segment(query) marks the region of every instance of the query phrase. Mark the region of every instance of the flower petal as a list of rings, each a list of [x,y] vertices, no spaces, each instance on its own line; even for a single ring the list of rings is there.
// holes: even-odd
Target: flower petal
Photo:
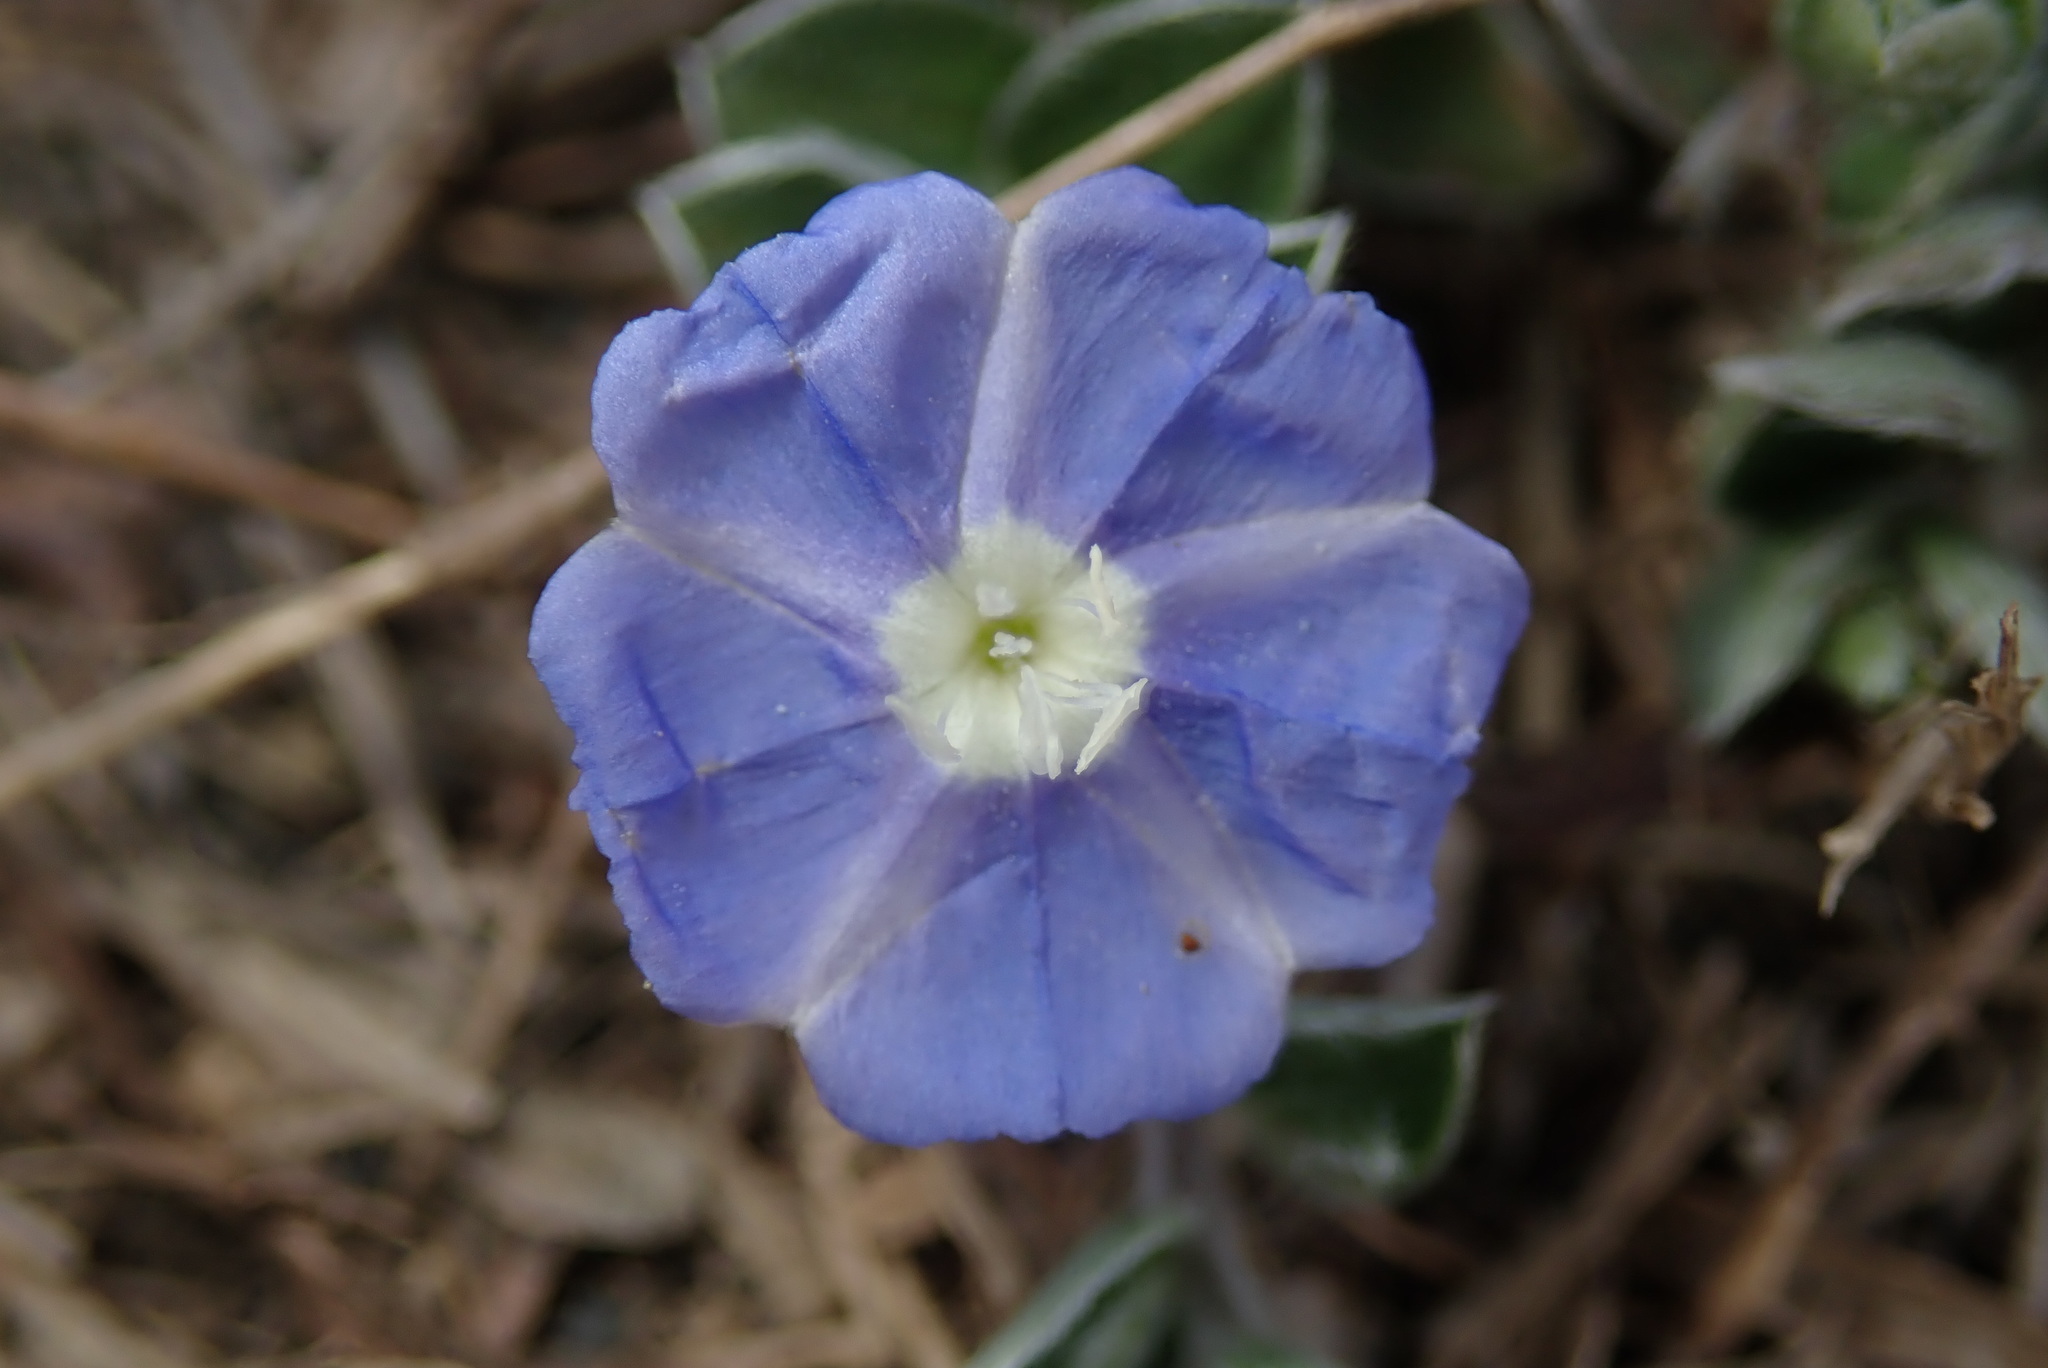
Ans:
[[[1040,1140],[1061,1130],[1060,1094],[1045,972],[1045,920],[1039,903],[1027,788],[1020,785],[980,783],[955,787],[933,806],[924,828],[875,891],[869,912],[849,926],[848,962],[828,973],[821,997],[797,1016],[797,1036],[821,1097],[842,1122],[871,1137],[908,1146],[997,1135]]]
[[[1251,705],[1157,690],[1148,708],[1148,721],[1220,815],[1302,968],[1364,967],[1388,962],[1414,949],[1429,927],[1433,909],[1432,856],[1452,803],[1468,782],[1467,767],[1457,759],[1431,760],[1325,724],[1297,722]]]
[[[648,802],[682,790],[698,777],[806,737],[884,715],[889,673],[865,647],[844,645],[788,610],[672,557],[629,529],[613,527],[586,544],[554,575],[536,608],[530,650],[537,670],[576,739],[575,756],[595,807],[621,807]]]
[[[1020,224],[1013,239],[1000,310],[982,373],[961,498],[961,521],[971,527],[1009,514],[1038,523],[1061,540],[1077,543],[1115,499],[1145,454],[1199,385],[1275,312],[1301,303],[1299,277],[1267,259],[1265,226],[1231,208],[1191,208],[1167,180],[1140,169],[1126,168],[1093,176],[1046,199]]]
[[[610,858],[613,889],[631,934],[634,957],[665,1007],[706,1021],[787,1021],[802,1003],[822,947],[837,939],[840,927],[921,822],[939,786],[939,776],[891,717],[805,738],[728,768],[703,774],[674,794],[634,806],[599,807],[579,788],[580,805],[588,806],[600,848]]]
[[[1406,504],[1279,515],[1150,544],[1120,557],[1119,564],[1150,590],[1145,668],[1157,688],[1253,704],[1280,717],[1350,731],[1431,762],[1470,754],[1508,653],[1527,615],[1527,586],[1521,570],[1502,548],[1428,504]]]
[[[1282,1037],[1285,998],[1293,962],[1280,931],[1212,814],[1170,772],[1171,761],[1146,728],[1131,733],[1109,762],[1080,781],[1040,785],[1037,819],[1052,1012],[1058,1049],[1064,1125],[1085,1135],[1102,1135],[1140,1118],[1187,1119],[1229,1103],[1268,1069]]]
[[[925,825],[846,929],[838,966],[821,978],[820,998],[798,1013],[798,1037],[822,1098],[844,1122],[865,1134],[901,1145],[1005,1135],[1035,1141],[1068,1129],[1099,1136],[1143,1117],[1191,1117],[1228,1102],[1265,1071],[1278,1044],[1291,959],[1279,928],[1222,831],[1156,739],[1131,737],[1100,776],[1063,783],[958,784],[928,811]]]
[[[986,200],[945,177],[927,175],[853,191],[822,210],[810,230],[762,243],[723,270],[688,312],[662,311],[628,325],[601,362],[593,396],[593,439],[612,479],[621,518],[694,561],[714,567],[816,619],[862,629],[898,587],[951,549],[953,499],[983,347],[992,319],[1008,229]]]
[[[799,235],[785,235],[740,256],[732,270],[799,355],[806,381],[851,448],[861,454],[889,499],[916,531],[930,559],[943,564],[957,541],[957,501],[977,379],[994,324],[1013,227],[986,197],[944,175],[928,173],[898,181],[859,187],[829,202]]]
[[[1217,369],[1199,384],[1150,446],[1121,492],[1081,544],[1099,544],[1112,555],[1148,541],[1274,513],[1371,502],[1414,501],[1427,496],[1433,467],[1427,383],[1405,328],[1380,313],[1364,294],[1309,295],[1305,282],[1291,274],[1259,321]]]

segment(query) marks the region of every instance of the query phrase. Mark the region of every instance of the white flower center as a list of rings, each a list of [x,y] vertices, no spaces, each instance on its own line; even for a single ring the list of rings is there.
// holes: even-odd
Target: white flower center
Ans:
[[[1084,565],[1042,528],[1009,519],[964,532],[957,559],[899,592],[878,625],[884,659],[896,672],[900,688],[886,700],[919,745],[934,761],[972,777],[1062,776],[1070,756],[1074,773],[1085,772],[1121,736],[1140,709],[1147,680],[1139,677],[1144,632],[1144,594],[1093,547]]]

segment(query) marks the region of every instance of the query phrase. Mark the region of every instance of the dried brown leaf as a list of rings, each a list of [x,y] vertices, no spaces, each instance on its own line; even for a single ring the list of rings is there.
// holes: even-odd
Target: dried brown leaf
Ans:
[[[537,1089],[521,1097],[509,1112],[504,1139],[476,1161],[468,1175],[469,1190],[507,1227],[532,1238],[580,1246],[625,1249],[649,1247],[676,1240],[695,1227],[705,1192],[705,1169],[693,1146],[694,1127],[686,1113],[627,1096]]]

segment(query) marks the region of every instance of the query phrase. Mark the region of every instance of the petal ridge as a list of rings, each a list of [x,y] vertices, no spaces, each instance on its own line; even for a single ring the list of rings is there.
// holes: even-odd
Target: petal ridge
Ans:
[[[972,527],[1011,513],[1036,522],[1073,543],[1095,522],[1167,421],[1286,291],[1294,274],[1267,258],[1265,226],[1226,206],[1192,206],[1166,179],[1137,167],[1099,173],[1053,194],[1019,225],[1010,247],[1000,304],[981,378],[961,488],[961,523]]]
[[[890,512],[908,537],[919,544],[923,542],[920,532],[882,479],[873,459],[852,440],[847,426],[805,369],[799,347],[785,333],[780,322],[758,297],[741,272],[733,271],[731,283],[736,293],[757,311],[762,319],[789,354],[808,399],[858,476],[880,504]]]

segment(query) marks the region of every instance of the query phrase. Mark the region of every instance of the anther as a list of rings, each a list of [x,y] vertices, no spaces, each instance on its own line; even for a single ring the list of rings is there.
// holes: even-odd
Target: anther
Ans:
[[[997,660],[1020,658],[1031,653],[1035,644],[1031,638],[997,630],[993,635],[988,655]]]
[[[1118,625],[1114,601],[1107,582],[1104,557],[1100,545],[1091,545],[1089,557],[1089,568],[1091,592],[1100,609],[1103,621],[1108,628],[1115,629]]]

